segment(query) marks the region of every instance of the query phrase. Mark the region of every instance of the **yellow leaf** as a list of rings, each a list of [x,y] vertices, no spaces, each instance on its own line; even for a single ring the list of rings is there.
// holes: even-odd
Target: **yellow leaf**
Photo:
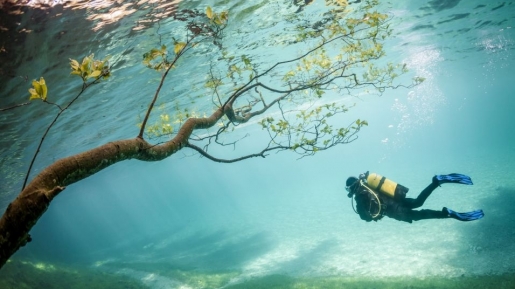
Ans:
[[[73,70],[78,70],[79,68],[79,64],[76,60],[72,59],[70,59],[70,64]]]
[[[82,72],[88,72],[89,74],[90,68],[90,63],[93,56],[93,54],[89,56],[84,58],[82,62],[81,68]]]
[[[213,17],[213,12],[211,7],[209,5],[206,9],[206,14],[209,19],[212,19]]]
[[[32,84],[37,94],[40,94],[41,92],[41,87],[38,81],[37,80],[33,80]]]
[[[348,5],[348,4],[347,0],[336,0],[336,3],[341,6],[345,6],[344,7]]]
[[[44,100],[46,100],[47,96],[47,88],[46,83],[43,77],[41,77],[39,83],[41,87],[41,98]]]
[[[178,54],[186,45],[186,43],[182,42],[178,42],[180,43],[175,44],[174,50],[175,54]]]
[[[30,88],[29,91],[30,95],[31,93],[29,100],[38,99],[41,97],[39,95],[34,88]]]
[[[90,78],[95,77],[97,77],[101,75],[101,71],[100,70],[96,70],[92,72],[89,76]]]
[[[102,70],[102,66],[103,64],[102,62],[98,60],[94,60],[91,65],[91,68],[94,70]]]

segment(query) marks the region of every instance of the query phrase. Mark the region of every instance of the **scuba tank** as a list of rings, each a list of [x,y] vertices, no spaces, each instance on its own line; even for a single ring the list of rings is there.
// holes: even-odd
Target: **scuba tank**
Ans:
[[[390,197],[397,200],[401,200],[405,198],[407,193],[409,189],[401,185],[378,174],[374,173],[370,173],[367,171],[363,177],[366,181],[368,187],[382,194]]]

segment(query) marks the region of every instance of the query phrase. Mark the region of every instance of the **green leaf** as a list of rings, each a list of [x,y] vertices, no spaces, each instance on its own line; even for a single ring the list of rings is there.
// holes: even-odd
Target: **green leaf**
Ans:
[[[228,12],[226,11],[224,11],[220,13],[220,18],[224,23],[227,22],[228,18]]]
[[[419,84],[425,81],[425,78],[423,77],[415,77],[414,80],[416,84]]]
[[[247,55],[242,55],[241,58],[245,65],[247,66],[251,65],[251,63],[250,59],[245,56]]]

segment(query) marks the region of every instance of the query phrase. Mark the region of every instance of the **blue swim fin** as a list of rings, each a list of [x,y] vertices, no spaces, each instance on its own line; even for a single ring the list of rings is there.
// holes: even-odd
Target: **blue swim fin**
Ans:
[[[485,216],[484,215],[483,211],[481,209],[470,212],[462,213],[456,212],[452,210],[445,207],[442,210],[443,212],[448,214],[449,217],[462,221],[471,221],[480,219]]]
[[[470,177],[462,174],[454,173],[450,173],[452,174],[444,175],[435,175],[433,178],[433,183],[437,183],[439,185],[445,183],[456,183],[469,185],[473,185],[473,183]]]

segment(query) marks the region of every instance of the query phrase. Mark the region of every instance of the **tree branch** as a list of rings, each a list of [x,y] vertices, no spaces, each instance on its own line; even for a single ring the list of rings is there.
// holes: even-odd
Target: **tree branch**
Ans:
[[[141,126],[139,133],[137,137],[142,139],[145,129],[148,120],[151,112],[153,109],[165,80],[169,72],[175,65],[175,64],[178,60],[185,52],[191,48],[191,46],[189,46],[196,36],[197,35],[193,35],[190,39],[187,40],[186,45],[186,46],[177,53],[174,58],[165,71],[162,77],[158,87],[154,96],[148,108]]]
[[[60,110],[54,119],[49,126],[48,126],[39,143],[35,153],[31,161],[28,169],[22,186],[22,191],[25,187],[28,179],[33,166],[38,155],[40,151],[42,145],[44,141],[50,130],[59,118],[63,112],[69,108],[82,94],[88,87],[96,83],[100,78],[104,76],[104,72],[103,74],[99,76],[92,82],[88,84],[84,81],[81,90],[75,98],[66,105],[66,107],[62,108],[58,105],[57,104],[45,101],[46,102],[53,105],[57,106]]]
[[[196,151],[203,156],[213,161],[221,163],[232,163],[240,161],[251,158],[260,157],[264,158],[267,156],[265,153],[273,150],[282,149],[288,149],[288,147],[281,147],[267,148],[258,153],[248,155],[233,159],[225,159],[217,158],[209,154],[203,149],[190,143],[187,143],[186,146]]]
[[[188,139],[194,130],[212,127],[223,115],[222,109],[218,109],[209,118],[191,118],[186,121],[173,139],[160,145],[152,145],[138,137],[131,139],[111,142],[85,152],[58,160],[38,174],[22,191],[14,201],[10,203],[0,221],[0,269],[11,255],[30,240],[29,232],[49,206],[51,201],[67,186],[94,174],[118,162],[130,159],[136,159],[144,161],[161,161],[188,145]]]
[[[25,103],[19,104],[4,108],[2,108],[1,107],[0,112],[5,111],[19,107],[31,104],[31,102],[27,102]]]

